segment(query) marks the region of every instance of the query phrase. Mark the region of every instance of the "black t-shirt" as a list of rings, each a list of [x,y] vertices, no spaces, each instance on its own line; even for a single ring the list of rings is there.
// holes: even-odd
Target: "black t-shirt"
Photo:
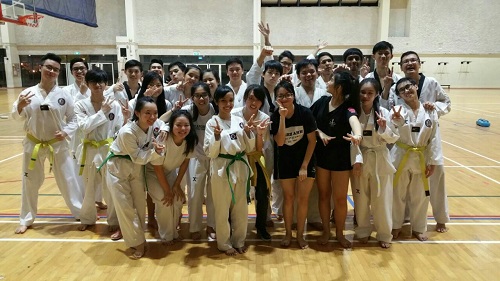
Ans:
[[[344,102],[333,111],[329,113],[329,106],[332,96],[323,96],[311,106],[311,110],[316,120],[316,124],[321,131],[330,136],[335,137],[332,141],[330,141],[327,147],[331,146],[335,146],[342,143],[346,143],[349,144],[350,142],[343,139],[343,136],[345,136],[352,131],[351,127],[349,123],[349,118],[353,116],[357,116],[355,109]],[[318,136],[318,141],[322,142]]]
[[[349,118],[352,116],[356,116],[356,111],[345,102],[339,106],[334,111],[329,112],[329,105],[332,97],[325,96],[316,101],[311,107],[313,114],[316,118],[316,121],[319,129],[326,134],[336,138],[332,140],[325,146],[319,137],[317,139],[317,144],[315,148],[315,153],[317,156],[317,164],[319,167],[333,171],[342,171],[351,169],[350,150],[350,142],[342,138],[352,131],[349,122]]]
[[[301,165],[305,155],[308,143],[307,134],[314,132],[317,128],[316,123],[310,109],[300,105],[295,104],[294,114],[289,119],[285,118],[285,144],[282,146],[278,146],[278,156],[280,165],[285,165],[288,161],[292,161],[294,163],[299,163],[299,167]],[[279,110],[276,110],[271,117],[272,124],[271,125],[271,134],[276,135],[278,131],[280,122],[280,117]],[[311,159],[310,163],[314,163],[314,159]]]

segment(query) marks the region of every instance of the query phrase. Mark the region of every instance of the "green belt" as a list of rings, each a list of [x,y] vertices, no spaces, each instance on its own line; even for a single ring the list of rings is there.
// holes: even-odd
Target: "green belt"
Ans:
[[[32,135],[28,133],[27,138],[31,141],[36,144],[34,148],[32,153],[30,162],[28,166],[29,171],[34,169],[34,168],[37,157],[38,157],[39,149],[42,148],[48,147],[50,151],[49,157],[50,169],[52,171],[54,152],[54,148],[53,150],[52,144],[53,144],[59,141],[59,140],[55,138],[48,141],[41,141],[36,138]]]
[[[393,181],[394,187],[395,187],[402,172],[402,169],[405,165],[407,161],[409,154],[412,152],[418,153],[420,161],[419,160],[420,164],[422,179],[426,196],[430,196],[428,179],[427,178],[425,174],[426,169],[424,153],[426,146],[420,147],[413,147],[398,141],[397,140],[396,145],[403,149],[407,150],[406,151],[399,165],[396,173],[394,179],[394,183]]]
[[[97,172],[99,172],[104,165],[112,158],[116,157],[118,158],[122,158],[126,159],[131,160],[131,157],[128,155],[116,155],[112,152],[110,151],[108,155],[100,166],[98,167]]]
[[[251,169],[248,163],[245,159],[244,156],[245,156],[245,152],[240,152],[235,155],[225,154],[219,154],[218,157],[231,160],[229,164],[227,165],[226,170],[226,174],[228,178],[228,182],[230,187],[232,198],[232,202],[235,203],[234,191],[230,178],[230,174],[229,169],[236,161],[240,161],[244,162],[248,169],[247,188],[247,197],[248,197],[250,190],[250,177]]]
[[[92,146],[96,148],[98,148],[105,145],[109,145],[112,143],[113,139],[111,137],[104,140],[98,141],[91,140],[87,139],[84,139],[82,143],[83,144],[82,155],[81,157],[79,175],[82,175],[86,160],[86,154],[87,148],[88,146]]]

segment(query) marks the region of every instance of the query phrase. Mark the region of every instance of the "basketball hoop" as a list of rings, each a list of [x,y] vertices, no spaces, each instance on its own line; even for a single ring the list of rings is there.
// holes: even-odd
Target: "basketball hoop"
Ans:
[[[39,14],[35,12],[36,13],[20,16],[18,17],[18,21],[20,25],[24,25],[32,27],[36,27],[35,28],[39,26],[39,20],[43,18],[44,16]]]

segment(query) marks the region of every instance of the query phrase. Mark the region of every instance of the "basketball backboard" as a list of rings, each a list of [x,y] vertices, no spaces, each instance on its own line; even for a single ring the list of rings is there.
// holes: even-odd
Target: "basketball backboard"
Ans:
[[[34,0],[14,1],[14,0],[9,3],[1,3],[0,16],[0,24],[5,24],[5,22],[12,23],[19,25],[23,25],[33,27],[39,27],[39,20],[44,17],[44,16],[37,13],[35,9],[32,11],[26,9],[25,3],[34,7]]]

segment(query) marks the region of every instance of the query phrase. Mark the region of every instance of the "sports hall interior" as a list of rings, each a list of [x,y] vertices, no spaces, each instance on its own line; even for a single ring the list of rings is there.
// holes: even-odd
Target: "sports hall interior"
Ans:
[[[500,280],[500,128],[500,81],[498,77],[500,61],[500,22],[498,16],[500,1],[480,0],[335,0],[96,0],[97,28],[44,15],[37,28],[7,23],[0,26],[2,57],[0,66],[0,280],[156,280],[165,278],[175,280]],[[218,251],[216,244],[204,235],[200,241],[184,240],[171,246],[162,245],[152,232],[147,232],[148,252],[141,260],[130,259],[124,241],[110,241],[105,221],[106,211],[100,211],[101,218],[91,231],[77,231],[78,223],[70,214],[46,165],[45,181],[39,192],[38,216],[32,229],[21,235],[13,234],[19,220],[21,197],[22,140],[25,136],[23,125],[10,117],[12,105],[22,90],[39,82],[39,58],[50,51],[63,57],[58,84],[64,86],[73,83],[68,61],[75,57],[85,57],[92,68],[103,68],[110,76],[109,85],[121,79],[120,73],[127,59],[139,59],[147,69],[151,58],[161,58],[166,65],[176,60],[218,70],[224,84],[228,81],[224,63],[229,57],[240,56],[247,71],[265,43],[257,27],[260,21],[269,24],[274,55],[288,49],[297,56],[296,61],[309,55],[320,41],[329,42],[325,50],[335,55],[335,64],[343,63],[342,54],[349,47],[361,48],[373,71],[372,46],[383,39],[395,45],[392,65],[396,74],[403,75],[399,65],[400,55],[409,50],[417,52],[422,60],[421,72],[438,80],[451,99],[451,112],[440,119],[450,217],[447,233],[436,233],[430,205],[428,213],[428,241],[420,242],[412,237],[404,226],[402,238],[393,241],[391,249],[381,249],[373,237],[366,246],[357,243],[354,235],[352,195],[348,196],[347,238],[354,242],[353,249],[342,249],[333,238],[325,247],[314,243],[320,232],[306,228],[310,249],[281,248],[279,242],[284,234],[284,223],[274,221],[274,228],[268,228],[273,237],[269,243],[258,239],[254,228],[255,210],[253,203],[249,205],[248,252],[231,258]],[[189,238],[187,210],[185,205],[180,234]],[[488,119],[490,127],[476,126],[477,119]]]

